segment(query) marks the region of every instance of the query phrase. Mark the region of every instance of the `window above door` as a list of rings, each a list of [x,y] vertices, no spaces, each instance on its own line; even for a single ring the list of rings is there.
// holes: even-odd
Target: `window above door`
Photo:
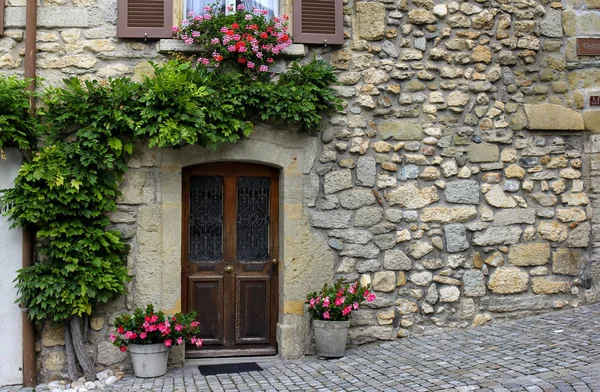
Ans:
[[[225,11],[230,6],[243,4],[248,11],[254,8],[267,9],[269,18],[281,14],[291,14],[293,21],[291,26],[294,43],[328,44],[344,44],[343,19],[343,0],[278,0],[218,0]],[[117,36],[121,38],[172,38],[172,26],[179,25],[184,16],[191,12],[198,14],[204,14],[204,7],[215,3],[215,0],[118,0],[118,25]]]

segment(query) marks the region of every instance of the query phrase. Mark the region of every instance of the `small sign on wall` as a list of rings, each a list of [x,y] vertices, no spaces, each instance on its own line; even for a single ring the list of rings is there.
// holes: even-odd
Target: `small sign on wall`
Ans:
[[[593,56],[600,55],[600,38],[577,38],[576,43],[576,47],[577,55],[582,56],[582,55],[587,56]]]
[[[589,105],[592,106],[600,106],[600,96],[590,96],[589,99]]]

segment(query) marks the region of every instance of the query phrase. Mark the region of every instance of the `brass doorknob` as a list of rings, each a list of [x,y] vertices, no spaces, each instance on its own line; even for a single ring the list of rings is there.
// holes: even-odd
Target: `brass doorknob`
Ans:
[[[272,262],[273,265],[277,265],[278,264],[278,260],[277,259],[273,259]]]
[[[233,271],[233,267],[231,266],[229,266],[225,268],[225,272],[230,273]]]

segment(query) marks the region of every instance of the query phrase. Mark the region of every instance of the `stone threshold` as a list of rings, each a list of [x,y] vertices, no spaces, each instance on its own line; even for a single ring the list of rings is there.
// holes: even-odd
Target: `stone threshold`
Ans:
[[[185,359],[185,367],[191,366],[206,365],[231,364],[254,362],[261,364],[276,362],[282,360],[277,355],[273,356],[259,356],[237,357],[206,358]]]

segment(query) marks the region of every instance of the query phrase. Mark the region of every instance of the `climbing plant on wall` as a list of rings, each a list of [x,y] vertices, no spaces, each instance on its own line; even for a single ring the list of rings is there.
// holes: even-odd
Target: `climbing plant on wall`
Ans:
[[[13,76],[1,78],[0,87],[0,157],[4,160],[4,147],[17,147],[23,151],[28,151],[36,146],[37,138],[40,132],[40,128],[38,123],[28,115],[30,104],[29,100],[32,93],[26,90],[31,81],[19,79]]]
[[[91,313],[95,304],[106,302],[124,293],[129,275],[124,262],[129,251],[119,232],[106,229],[110,222],[106,214],[116,210],[119,186],[136,142],[147,141],[149,147],[179,147],[190,144],[213,148],[222,143],[235,142],[250,135],[257,119],[299,124],[303,131],[316,130],[324,112],[336,108],[339,102],[330,87],[336,81],[332,68],[324,62],[315,60],[303,66],[295,64],[277,82],[251,79],[240,73],[214,72],[204,67],[195,68],[189,62],[174,60],[154,66],[156,76],[139,83],[123,78],[101,81],[84,81],[77,78],[67,79],[63,88],[49,88],[38,95],[43,104],[35,117],[27,118],[29,96],[24,89],[28,82],[0,76],[0,147],[12,145],[32,152],[21,168],[14,187],[1,194],[0,203],[11,206],[6,214],[16,227],[36,227],[38,262],[18,272],[17,283],[20,304],[29,309],[30,318],[36,322],[65,323],[66,345],[70,377],[77,377],[74,354],[87,375],[94,371],[81,339],[81,317]],[[39,129],[43,129],[43,137],[38,139]]]

